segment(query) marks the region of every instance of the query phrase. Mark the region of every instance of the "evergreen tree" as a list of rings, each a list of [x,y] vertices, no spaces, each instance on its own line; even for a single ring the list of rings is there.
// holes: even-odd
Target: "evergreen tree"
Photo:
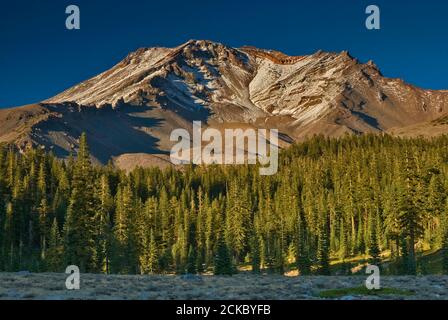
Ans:
[[[325,206],[325,204],[321,199],[321,205],[319,209],[322,210],[318,238],[318,248],[317,252],[318,266],[318,273],[322,275],[330,275],[329,256],[329,218],[328,213]]]
[[[448,137],[400,139],[387,136],[351,136],[335,139],[315,137],[282,151],[279,160],[279,171],[275,176],[262,177],[255,166],[189,166],[182,170],[150,168],[137,168],[127,173],[117,169],[113,165],[95,166],[91,164],[85,135],[82,135],[76,160],[71,155],[65,162],[42,150],[29,149],[22,153],[9,146],[0,146],[0,271],[58,271],[69,264],[78,265],[83,272],[127,273],[183,273],[194,270],[200,273],[212,267],[219,273],[234,273],[239,266],[251,264],[255,273],[264,270],[282,273],[291,267],[301,275],[309,274],[313,270],[328,275],[330,257],[339,257],[343,262],[359,254],[369,254],[371,263],[380,263],[380,256],[391,253],[388,270],[402,274],[425,272],[424,249],[441,256],[434,265],[438,272],[448,268],[447,212],[448,166]]]
[[[418,238],[423,234],[422,223],[422,219],[420,197],[418,193],[420,189],[419,179],[414,157],[407,150],[405,154],[403,177],[401,189],[399,219],[400,225],[402,229],[402,235],[407,243],[403,245],[403,250],[406,246],[406,256],[403,256],[403,261],[405,261],[405,272],[411,274],[416,274],[416,265],[415,244]]]
[[[92,178],[92,170],[86,136],[84,132],[81,136],[78,155],[75,165],[72,184],[72,192],[66,220],[64,227],[64,243],[65,265],[77,265],[82,272],[94,272],[96,268],[94,260],[95,252],[93,226],[95,212],[93,183]]]
[[[114,222],[112,246],[111,265],[113,272],[120,273],[137,273],[138,267],[138,252],[136,224],[132,222],[137,218],[136,209],[136,205],[133,193],[130,186],[127,184],[119,188],[116,198],[116,209]],[[151,217],[151,212],[148,213],[150,219]],[[147,206],[146,208],[151,208],[153,207]]]
[[[46,259],[46,266],[48,271],[55,272],[61,272],[62,268],[63,254],[63,250],[62,241],[60,236],[58,224],[56,218],[53,221],[50,232],[49,243]]]
[[[256,274],[260,273],[261,260],[260,253],[260,242],[258,236],[254,234],[251,239],[251,256],[252,272]]]
[[[158,273],[159,271],[159,251],[157,243],[153,232],[151,232],[151,236],[150,249],[149,256],[148,271],[152,274]]]
[[[39,215],[39,228],[41,236],[41,241],[40,239],[41,247],[41,256],[42,260],[45,260],[46,255],[47,243],[49,224],[48,219],[49,221],[49,209],[46,198],[44,197],[41,201],[40,205],[38,209]]]
[[[188,274],[195,274],[197,273],[196,258],[196,252],[193,247],[194,246],[190,245],[188,253],[187,264],[187,268],[186,270]]]
[[[443,221],[442,229],[443,227],[442,246],[442,269],[444,274],[448,274],[448,202],[447,200],[445,208],[445,212],[443,214],[443,218],[442,223]]]
[[[143,248],[143,253],[140,257],[141,272],[144,274],[155,274],[160,271],[159,264],[159,251],[157,243],[155,239],[154,232],[151,230],[149,237],[144,237]]]
[[[235,179],[230,185],[228,192],[226,210],[226,219],[225,236],[228,247],[230,248],[233,256],[238,263],[244,255],[244,251],[248,245],[247,232],[247,220],[250,216],[250,201],[247,188],[241,192]]]
[[[378,242],[376,223],[376,221],[375,217],[373,213],[370,214],[369,229],[370,238],[369,241],[369,247],[368,251],[370,256],[370,264],[379,266],[378,265],[380,262],[380,250]]]
[[[220,235],[218,239],[216,253],[216,257],[214,263],[214,274],[217,275],[232,275],[234,272],[234,270],[228,248],[226,243],[225,243],[223,235]]]
[[[3,230],[4,230],[2,253],[3,261],[6,271],[11,271],[15,269],[16,254],[15,235],[14,237],[15,232],[13,207],[11,202],[8,202],[6,206],[6,213]]]
[[[96,198],[97,207],[94,219],[95,228],[94,231],[95,242],[96,262],[96,271],[108,274],[110,271],[110,256],[112,248],[112,243],[111,216],[113,208],[113,199],[111,195],[108,178],[104,173],[100,179],[97,187]]]

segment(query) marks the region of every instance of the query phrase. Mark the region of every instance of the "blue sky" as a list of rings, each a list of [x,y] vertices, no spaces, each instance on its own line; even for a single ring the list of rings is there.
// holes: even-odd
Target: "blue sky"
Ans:
[[[0,3],[0,107],[17,106],[40,101],[109,68],[139,47],[164,46],[176,46],[190,39],[208,39],[236,47],[247,45],[280,50],[292,55],[310,54],[318,50],[335,51],[349,50],[351,54],[364,62],[372,59],[380,68],[385,76],[402,78],[409,83],[432,89],[448,89],[448,2],[439,0],[418,1],[414,0],[296,0],[292,1],[204,0],[161,0],[155,1],[133,0],[120,1],[80,0],[53,0],[27,1],[17,0]],[[381,31],[368,31],[363,24],[367,16],[364,12],[368,4],[377,4],[381,10]],[[81,30],[65,30],[65,7],[70,4],[79,5],[81,12]]]

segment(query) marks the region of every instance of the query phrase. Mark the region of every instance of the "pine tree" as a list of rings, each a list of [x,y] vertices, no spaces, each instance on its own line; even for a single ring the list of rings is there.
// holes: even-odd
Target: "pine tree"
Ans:
[[[64,243],[65,265],[77,265],[82,272],[94,272],[96,268],[94,258],[95,254],[93,224],[95,215],[94,194],[92,176],[92,170],[86,136],[84,132],[81,136],[79,150],[73,174],[72,191],[66,221],[64,227]]]
[[[171,250],[174,243],[175,236],[174,235],[175,228],[174,224],[174,220],[175,216],[174,209],[176,205],[176,200],[169,201],[169,196],[167,192],[165,187],[163,187],[160,193],[159,200],[159,208],[161,224],[161,267],[165,269],[169,268],[169,265],[173,263],[171,254]]]
[[[376,221],[375,217],[373,213],[370,214],[369,223],[369,236],[370,234],[369,243],[369,247],[368,251],[370,256],[370,263],[377,266],[380,262],[380,250],[378,242],[376,223]]]
[[[88,272],[129,273],[184,273],[193,269],[200,273],[212,267],[217,271],[224,269],[231,273],[243,264],[251,264],[255,273],[264,269],[281,273],[293,264],[300,275],[309,274],[311,269],[327,274],[330,255],[344,260],[355,254],[369,254],[371,263],[376,263],[385,250],[391,253],[390,272],[414,273],[417,265],[420,272],[424,272],[426,259],[419,259],[426,249],[439,250],[442,258],[434,266],[448,273],[448,238],[446,212],[448,137],[423,140],[419,138],[402,140],[387,136],[346,137],[336,140],[316,137],[282,151],[278,175],[261,178],[255,166],[192,166],[180,171],[172,169],[138,168],[128,173],[115,169],[111,163],[105,166],[93,166],[90,162],[86,140],[83,134],[76,160],[71,157],[65,162],[42,150],[28,150],[20,154],[12,148],[0,146],[0,270],[60,271],[67,264],[75,264]]]
[[[307,226],[304,214],[301,209],[299,211],[297,225],[297,245],[296,252],[297,256],[296,258],[297,268],[301,275],[306,275],[310,274],[311,269],[310,268],[310,258],[308,253],[307,240]]]
[[[412,270],[414,261],[410,261],[409,252],[409,248],[407,238],[402,235],[399,240],[400,245],[401,253],[399,261],[399,270],[400,274],[411,274],[416,272],[415,268],[414,271]]]
[[[13,207],[11,202],[8,202],[6,206],[6,214],[3,229],[4,232],[2,254],[5,267],[6,271],[10,271],[14,270],[15,263],[16,257],[15,239],[14,235],[15,231],[14,218]]]
[[[107,177],[104,173],[100,179],[96,194],[96,200],[97,206],[96,213],[94,218],[95,230],[94,229],[96,260],[96,271],[108,274],[110,271],[110,258],[112,247],[111,215],[113,208],[113,199],[110,192],[109,182]]]
[[[154,274],[158,273],[159,271],[159,252],[158,245],[155,239],[154,232],[151,232],[150,250],[149,254],[148,269],[149,273]]]
[[[46,255],[47,243],[49,224],[48,219],[49,221],[49,209],[46,198],[44,196],[41,201],[40,205],[38,209],[39,215],[39,229],[41,237],[40,243],[41,251],[41,259],[45,261]]]
[[[442,228],[443,228],[442,235],[443,233],[442,240],[442,269],[444,274],[448,274],[448,202],[447,200],[445,207],[445,212],[443,213]]]
[[[239,262],[244,255],[246,247],[248,243],[247,234],[247,220],[250,215],[250,200],[247,193],[249,190],[245,189],[241,192],[238,188],[237,182],[235,179],[230,185],[228,192],[226,211],[226,217],[225,236],[227,244],[237,262]]]
[[[53,221],[50,232],[49,243],[46,259],[46,267],[48,271],[55,272],[59,272],[62,270],[63,252],[62,242],[60,236],[58,224],[56,218]]]
[[[216,236],[215,231],[221,220],[218,200],[214,199],[211,204],[207,209],[206,217],[205,238],[205,249],[206,253],[205,262],[207,267],[213,264],[213,250],[215,246],[216,240]]]
[[[158,245],[155,239],[154,233],[151,229],[149,236],[150,237],[144,236],[142,252],[143,252],[140,258],[141,274],[155,274],[160,271],[159,264],[159,250]]]
[[[274,265],[272,269],[277,273],[282,274],[283,276],[285,269],[285,256],[283,251],[283,247],[281,243],[282,242],[281,238],[277,238],[274,242]]]
[[[47,197],[47,176],[46,172],[45,163],[44,161],[41,161],[38,178],[37,187],[37,198],[39,202],[42,199]]]
[[[196,252],[193,247],[194,246],[190,245],[188,253],[187,262],[187,268],[186,270],[188,274],[195,274],[197,273],[196,258]]]
[[[323,275],[330,275],[329,254],[330,247],[329,238],[329,216],[325,206],[325,202],[321,199],[321,204],[319,209],[321,210],[321,220],[319,228],[318,241],[317,257],[318,261],[318,274]]]
[[[260,251],[260,244],[259,237],[255,233],[251,238],[251,258],[252,272],[256,274],[260,273],[261,262]]]
[[[0,231],[1,229],[0,236],[0,270],[5,270],[5,266],[6,260],[5,262],[6,255],[4,251],[4,244],[6,240],[5,234],[6,228],[5,222],[6,218],[5,205],[3,198],[2,183],[3,178],[2,175],[2,169],[1,165],[2,159],[1,160],[2,154],[2,149],[0,149]]]
[[[119,188],[116,198],[116,209],[114,222],[112,246],[111,265],[113,272],[120,273],[137,273],[138,269],[138,258],[137,225],[134,223],[137,216],[136,211],[136,206],[134,196],[130,186],[127,184]]]
[[[346,232],[345,227],[344,219],[341,219],[339,225],[340,226],[339,231],[339,256],[343,261],[348,255],[348,245],[347,243],[348,241]]]
[[[217,275],[232,275],[234,272],[232,262],[227,245],[222,234],[221,234],[218,239],[216,253],[216,255],[214,263],[214,274]]]
[[[425,241],[433,248],[438,248],[441,243],[441,234],[436,231],[443,222],[444,205],[446,200],[446,193],[440,177],[440,172],[437,168],[432,168],[429,173],[430,178],[429,186],[423,188],[427,191],[424,215]]]
[[[418,238],[423,234],[421,204],[419,201],[421,200],[418,190],[420,190],[419,179],[414,157],[406,150],[403,176],[400,199],[399,216],[399,220],[402,231],[402,236],[407,240],[406,249],[407,256],[402,258],[405,262],[405,269],[407,274],[416,274],[416,265],[415,244]],[[403,244],[403,249],[405,245]]]

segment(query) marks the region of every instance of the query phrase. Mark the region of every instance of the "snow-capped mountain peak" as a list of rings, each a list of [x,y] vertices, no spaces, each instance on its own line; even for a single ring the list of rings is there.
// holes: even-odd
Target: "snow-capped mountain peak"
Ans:
[[[249,47],[233,48],[216,42],[203,40],[190,40],[174,48],[142,48],[131,53],[110,69],[59,94],[38,105],[13,111],[1,111],[5,115],[4,128],[19,126],[28,128],[14,134],[7,132],[3,140],[8,141],[20,139],[20,144],[35,144],[51,146],[66,154],[77,143],[75,137],[83,131],[90,131],[91,135],[96,136],[101,160],[107,160],[112,155],[131,152],[152,152],[148,145],[158,140],[158,150],[167,150],[169,145],[169,132],[174,128],[191,126],[191,119],[200,119],[210,124],[223,126],[236,123],[240,126],[275,127],[289,140],[299,140],[314,134],[338,136],[348,133],[382,132],[397,128],[401,128],[436,119],[448,112],[448,92],[420,89],[407,84],[403,80],[385,78],[373,61],[361,63],[347,51],[336,53],[319,51],[308,55],[288,55],[278,51]],[[108,133],[99,125],[94,121],[103,121],[102,125],[108,127]],[[119,135],[111,135],[112,130]]]

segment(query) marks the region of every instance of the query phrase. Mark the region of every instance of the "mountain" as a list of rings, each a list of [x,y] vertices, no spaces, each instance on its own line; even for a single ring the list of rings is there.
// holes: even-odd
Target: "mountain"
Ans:
[[[64,157],[77,148],[79,136],[84,130],[88,135],[92,155],[102,164],[113,158],[125,157],[135,162],[135,155],[149,154],[156,155],[158,162],[164,161],[173,143],[169,141],[170,132],[177,127],[191,130],[192,120],[201,120],[209,126],[222,129],[231,126],[262,128],[279,128],[284,145],[317,134],[340,136],[347,133],[388,132],[411,136],[415,130],[422,134],[431,133],[433,124],[448,113],[448,91],[424,90],[410,85],[399,79],[386,79],[372,61],[361,63],[347,52],[333,53],[319,51],[311,55],[289,56],[277,51],[260,49],[252,47],[232,48],[216,42],[191,40],[175,48],[142,48],[132,53],[112,68],[41,103],[17,108],[0,110],[0,142],[14,143],[20,150],[30,146],[38,146],[51,150],[60,157]],[[438,133],[448,132],[448,125],[440,124]]]

